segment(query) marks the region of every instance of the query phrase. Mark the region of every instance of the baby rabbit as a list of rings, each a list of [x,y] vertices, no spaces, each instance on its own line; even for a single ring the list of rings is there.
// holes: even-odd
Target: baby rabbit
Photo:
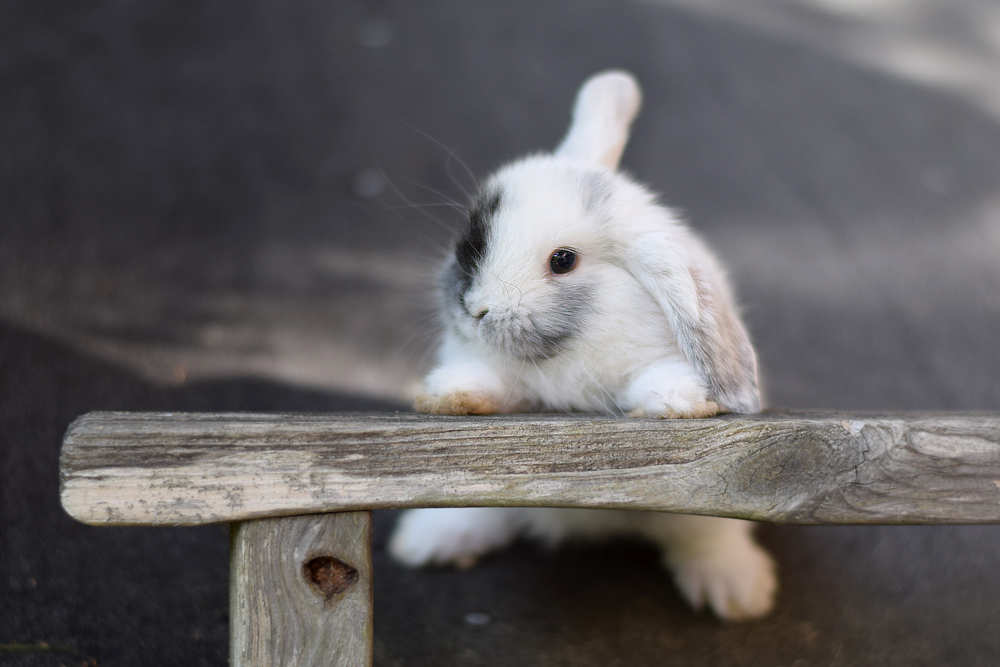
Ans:
[[[590,411],[650,418],[701,418],[723,411],[750,413],[760,409],[755,353],[738,315],[724,272],[708,248],[646,189],[616,170],[642,97],[636,80],[624,71],[606,71],[589,78],[578,93],[568,134],[553,154],[533,155],[499,169],[486,183],[469,208],[469,224],[444,268],[441,295],[445,328],[436,366],[426,379],[414,406],[420,411],[444,414],[486,414],[531,409]],[[719,617],[732,620],[759,617],[771,609],[777,582],[771,557],[753,540],[751,523],[730,519],[643,512],[541,508],[418,509],[403,514],[389,545],[395,559],[412,566],[470,563],[524,534],[554,544],[575,536],[641,535],[658,544],[682,594],[696,610],[707,602]]]

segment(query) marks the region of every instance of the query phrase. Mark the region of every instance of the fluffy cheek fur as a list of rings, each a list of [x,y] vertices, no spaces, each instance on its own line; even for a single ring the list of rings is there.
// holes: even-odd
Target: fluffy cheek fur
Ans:
[[[554,357],[584,331],[590,313],[594,290],[592,284],[578,283],[571,285],[550,286],[546,293],[538,295],[520,294],[516,302],[504,304],[494,301],[482,316],[476,317],[469,312],[470,308],[466,301],[468,292],[463,293],[454,286],[446,287],[445,294],[448,299],[449,323],[457,334],[469,342],[478,342],[495,353],[516,362],[532,361],[536,362]]]

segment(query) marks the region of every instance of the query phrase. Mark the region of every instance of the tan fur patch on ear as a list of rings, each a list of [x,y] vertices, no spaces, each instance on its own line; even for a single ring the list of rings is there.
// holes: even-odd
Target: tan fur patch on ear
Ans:
[[[441,396],[430,394],[426,392],[421,392],[415,397],[414,408],[418,412],[447,415],[487,415],[497,413],[497,407],[493,399],[486,394],[475,392],[457,392]]]

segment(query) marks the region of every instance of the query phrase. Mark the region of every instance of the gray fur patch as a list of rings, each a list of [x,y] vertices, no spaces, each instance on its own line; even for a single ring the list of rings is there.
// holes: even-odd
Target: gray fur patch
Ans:
[[[593,288],[590,284],[564,286],[558,296],[559,303],[550,308],[529,313],[505,312],[489,312],[478,325],[482,339],[501,352],[516,359],[536,361],[553,357],[559,354],[573,338],[581,332],[592,303]]]
[[[457,317],[461,315],[461,311],[464,310],[463,296],[471,281],[456,259],[452,258],[445,267],[440,280],[440,287],[445,311]]]

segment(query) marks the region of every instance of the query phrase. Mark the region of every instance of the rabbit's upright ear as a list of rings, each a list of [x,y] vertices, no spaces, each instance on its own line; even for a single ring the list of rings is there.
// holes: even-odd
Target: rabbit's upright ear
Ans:
[[[602,166],[612,170],[616,169],[629,136],[629,128],[639,109],[641,101],[641,92],[637,82],[630,73],[619,70],[608,70],[594,75],[585,82],[578,93],[572,115],[572,122],[567,135],[554,154],[558,156]]]

